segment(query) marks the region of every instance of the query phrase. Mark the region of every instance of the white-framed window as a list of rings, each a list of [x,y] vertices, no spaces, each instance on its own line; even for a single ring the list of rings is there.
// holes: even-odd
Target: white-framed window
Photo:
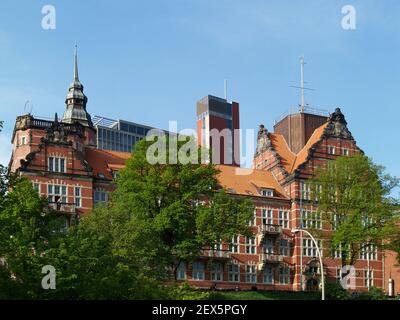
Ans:
[[[223,281],[223,264],[219,262],[213,262],[211,266],[211,277],[212,281]]]
[[[180,263],[177,269],[177,280],[185,280],[186,278],[186,263],[184,262],[180,262]]]
[[[335,259],[341,259],[342,255],[342,253],[341,246],[338,247],[340,248],[334,248],[332,251],[332,258]]]
[[[313,241],[310,239],[303,239],[303,254],[304,256],[313,257],[318,257],[317,250],[316,246],[315,246]],[[322,245],[322,241],[320,240],[316,240],[319,249],[321,253],[322,256],[323,254]]]
[[[301,194],[301,198],[304,200],[310,200],[311,198],[311,188],[309,184],[305,182],[300,182]]]
[[[273,190],[271,189],[261,189],[261,195],[265,197],[273,197]]]
[[[36,182],[34,182],[33,184],[33,188],[39,195],[40,193],[40,183]]]
[[[202,262],[194,262],[192,265],[192,279],[195,280],[204,280],[204,273],[205,275],[204,269],[205,271],[204,263]]]
[[[246,245],[245,243],[246,249],[246,254],[256,254],[256,242],[255,237],[246,237]]]
[[[273,223],[273,211],[271,209],[267,209],[263,208],[262,211],[262,221],[263,225],[272,225]]]
[[[331,217],[331,226],[332,230],[337,230],[337,229],[339,226],[339,218],[337,214],[332,214]]]
[[[320,213],[306,210],[302,210],[302,224],[303,228],[318,229],[322,229],[322,226],[321,217]]]
[[[286,266],[280,266],[279,269],[279,283],[282,284],[290,284],[290,268]]]
[[[26,136],[22,136],[20,141],[20,145],[26,145],[27,143],[27,137]]]
[[[337,284],[338,282],[339,284],[342,277],[341,272],[342,274],[342,270],[341,267],[336,267],[336,276],[335,276]]]
[[[274,240],[270,238],[266,238],[265,241],[264,248],[264,252],[268,254],[273,254],[274,252]]]
[[[232,241],[230,245],[230,251],[233,253],[240,253],[240,236],[237,235],[232,237]]]
[[[57,185],[49,184],[48,187],[48,201],[51,203],[59,203],[66,204],[67,202],[67,186],[65,185]]]
[[[367,246],[362,244],[359,252],[359,256],[360,260],[377,260],[378,256],[378,253],[377,246],[372,244]]]
[[[246,282],[249,283],[256,283],[257,281],[257,272],[256,265],[246,265]]]
[[[273,268],[270,266],[266,266],[263,272],[263,283],[266,284],[273,284],[274,282],[274,275]]]
[[[240,282],[240,265],[238,264],[229,264],[228,267],[228,271],[229,281],[232,282]]]
[[[328,154],[335,155],[335,147],[330,145],[329,147],[328,145]]]
[[[280,239],[279,244],[279,254],[283,256],[289,256],[290,254],[290,242],[286,239]]]
[[[345,148],[343,148],[343,155],[345,156],[349,156],[349,149]]]
[[[82,206],[82,188],[80,187],[75,187],[74,190],[74,197],[75,201],[74,202],[76,207],[78,207],[78,208]]]
[[[66,162],[64,158],[54,157],[49,157],[48,160],[48,169],[50,172],[54,172],[65,173],[65,164]]]
[[[279,224],[282,228],[287,229],[289,228],[289,212],[287,211],[279,210]]]
[[[374,223],[373,218],[368,216],[367,214],[363,214],[361,220],[361,222],[362,226],[366,228],[366,227],[370,226]]]
[[[374,281],[374,279],[373,270],[369,269],[365,269],[367,270],[364,270],[364,286],[367,287],[373,287]]]
[[[253,218],[248,221],[248,225],[251,226],[255,226],[256,224],[257,209],[254,209]]]
[[[69,218],[67,216],[63,216],[63,223],[61,229],[62,232],[67,232],[68,228],[69,228],[70,224]]]
[[[104,204],[108,202],[108,192],[107,192],[103,190],[95,190],[94,193],[94,203],[97,204]]]

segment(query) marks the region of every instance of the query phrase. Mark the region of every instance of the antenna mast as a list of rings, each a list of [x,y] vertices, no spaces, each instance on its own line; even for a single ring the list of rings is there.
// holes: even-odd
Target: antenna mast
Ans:
[[[304,112],[305,104],[305,99],[304,88],[305,90],[304,83],[304,67],[305,63],[304,58],[303,56],[300,57],[301,71],[301,87],[300,85],[301,93],[301,101],[300,112],[302,113]]]
[[[296,86],[290,86],[301,90],[301,95],[300,112],[303,113],[304,113],[306,105],[305,100],[305,90],[315,90],[310,88],[305,87],[305,84],[304,67],[306,63],[304,59],[304,56],[301,56],[300,59],[301,72],[301,76],[300,87]]]
[[[228,83],[227,79],[224,79],[224,96],[225,100],[228,100]]]

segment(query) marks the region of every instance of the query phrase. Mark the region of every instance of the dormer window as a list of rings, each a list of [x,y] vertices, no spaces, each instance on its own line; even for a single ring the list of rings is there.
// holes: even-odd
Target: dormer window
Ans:
[[[265,197],[273,197],[273,190],[271,189],[261,189],[261,195]]]

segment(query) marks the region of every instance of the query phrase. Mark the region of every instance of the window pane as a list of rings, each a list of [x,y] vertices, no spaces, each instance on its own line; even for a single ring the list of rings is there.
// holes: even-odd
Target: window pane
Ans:
[[[60,172],[63,173],[65,172],[65,159],[60,159]]]

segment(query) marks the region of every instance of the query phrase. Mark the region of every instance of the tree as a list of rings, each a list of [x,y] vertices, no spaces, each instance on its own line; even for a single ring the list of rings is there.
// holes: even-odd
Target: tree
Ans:
[[[155,257],[154,251],[151,247],[152,243],[146,230],[143,226],[131,223],[124,217],[118,213],[106,207],[98,207],[89,215],[82,218],[78,224],[70,228],[68,234],[59,247],[52,249],[49,254],[49,260],[55,267],[57,271],[57,289],[53,294],[53,298],[62,299],[66,298],[73,299],[150,299],[163,297],[162,290],[157,282],[158,276],[157,272],[163,271],[161,266],[156,265],[152,266],[148,260]]]
[[[127,162],[125,167],[119,174],[117,181],[117,188],[111,198],[111,207],[118,212],[123,212],[130,220],[140,224],[151,234],[151,241],[157,245],[157,257],[154,263],[168,265],[176,280],[177,269],[182,261],[189,262],[199,257],[203,248],[212,247],[219,242],[230,242],[234,234],[251,235],[248,224],[253,215],[253,206],[250,201],[231,197],[218,184],[217,177],[218,171],[212,164],[202,164],[195,160],[201,159],[203,150],[191,147],[195,154],[191,156],[191,162],[184,164],[179,162],[175,164],[163,163],[149,163],[149,151],[154,142],[144,140],[135,145],[135,153]],[[186,141],[178,141],[176,149],[168,150],[158,150],[158,156],[165,152],[164,159],[169,160],[174,158],[173,152],[182,152],[193,141],[189,136]],[[169,145],[170,139],[166,138],[158,138],[157,142]]]
[[[384,168],[376,165],[364,155],[357,155],[352,157],[340,157],[333,161],[329,161],[323,166],[317,168],[310,185],[312,197],[318,207],[317,214],[321,216],[322,224],[330,226],[333,232],[324,233],[331,245],[331,250],[341,251],[342,266],[353,265],[361,250],[368,250],[372,245],[382,249],[385,244],[384,240],[399,232],[396,222],[396,200],[390,197],[391,190],[398,185],[398,180],[384,173]]]
[[[37,298],[46,296],[46,293],[41,286],[41,281],[44,275],[41,273],[42,267],[48,264],[46,254],[50,248],[57,246],[59,239],[62,235],[60,218],[53,212],[47,210],[47,202],[45,198],[40,198],[37,192],[33,189],[30,181],[25,178],[17,177],[12,179],[8,179],[8,186],[10,190],[2,198],[0,210],[0,256],[2,260],[0,264],[0,291],[5,298],[22,298],[26,299]]]

